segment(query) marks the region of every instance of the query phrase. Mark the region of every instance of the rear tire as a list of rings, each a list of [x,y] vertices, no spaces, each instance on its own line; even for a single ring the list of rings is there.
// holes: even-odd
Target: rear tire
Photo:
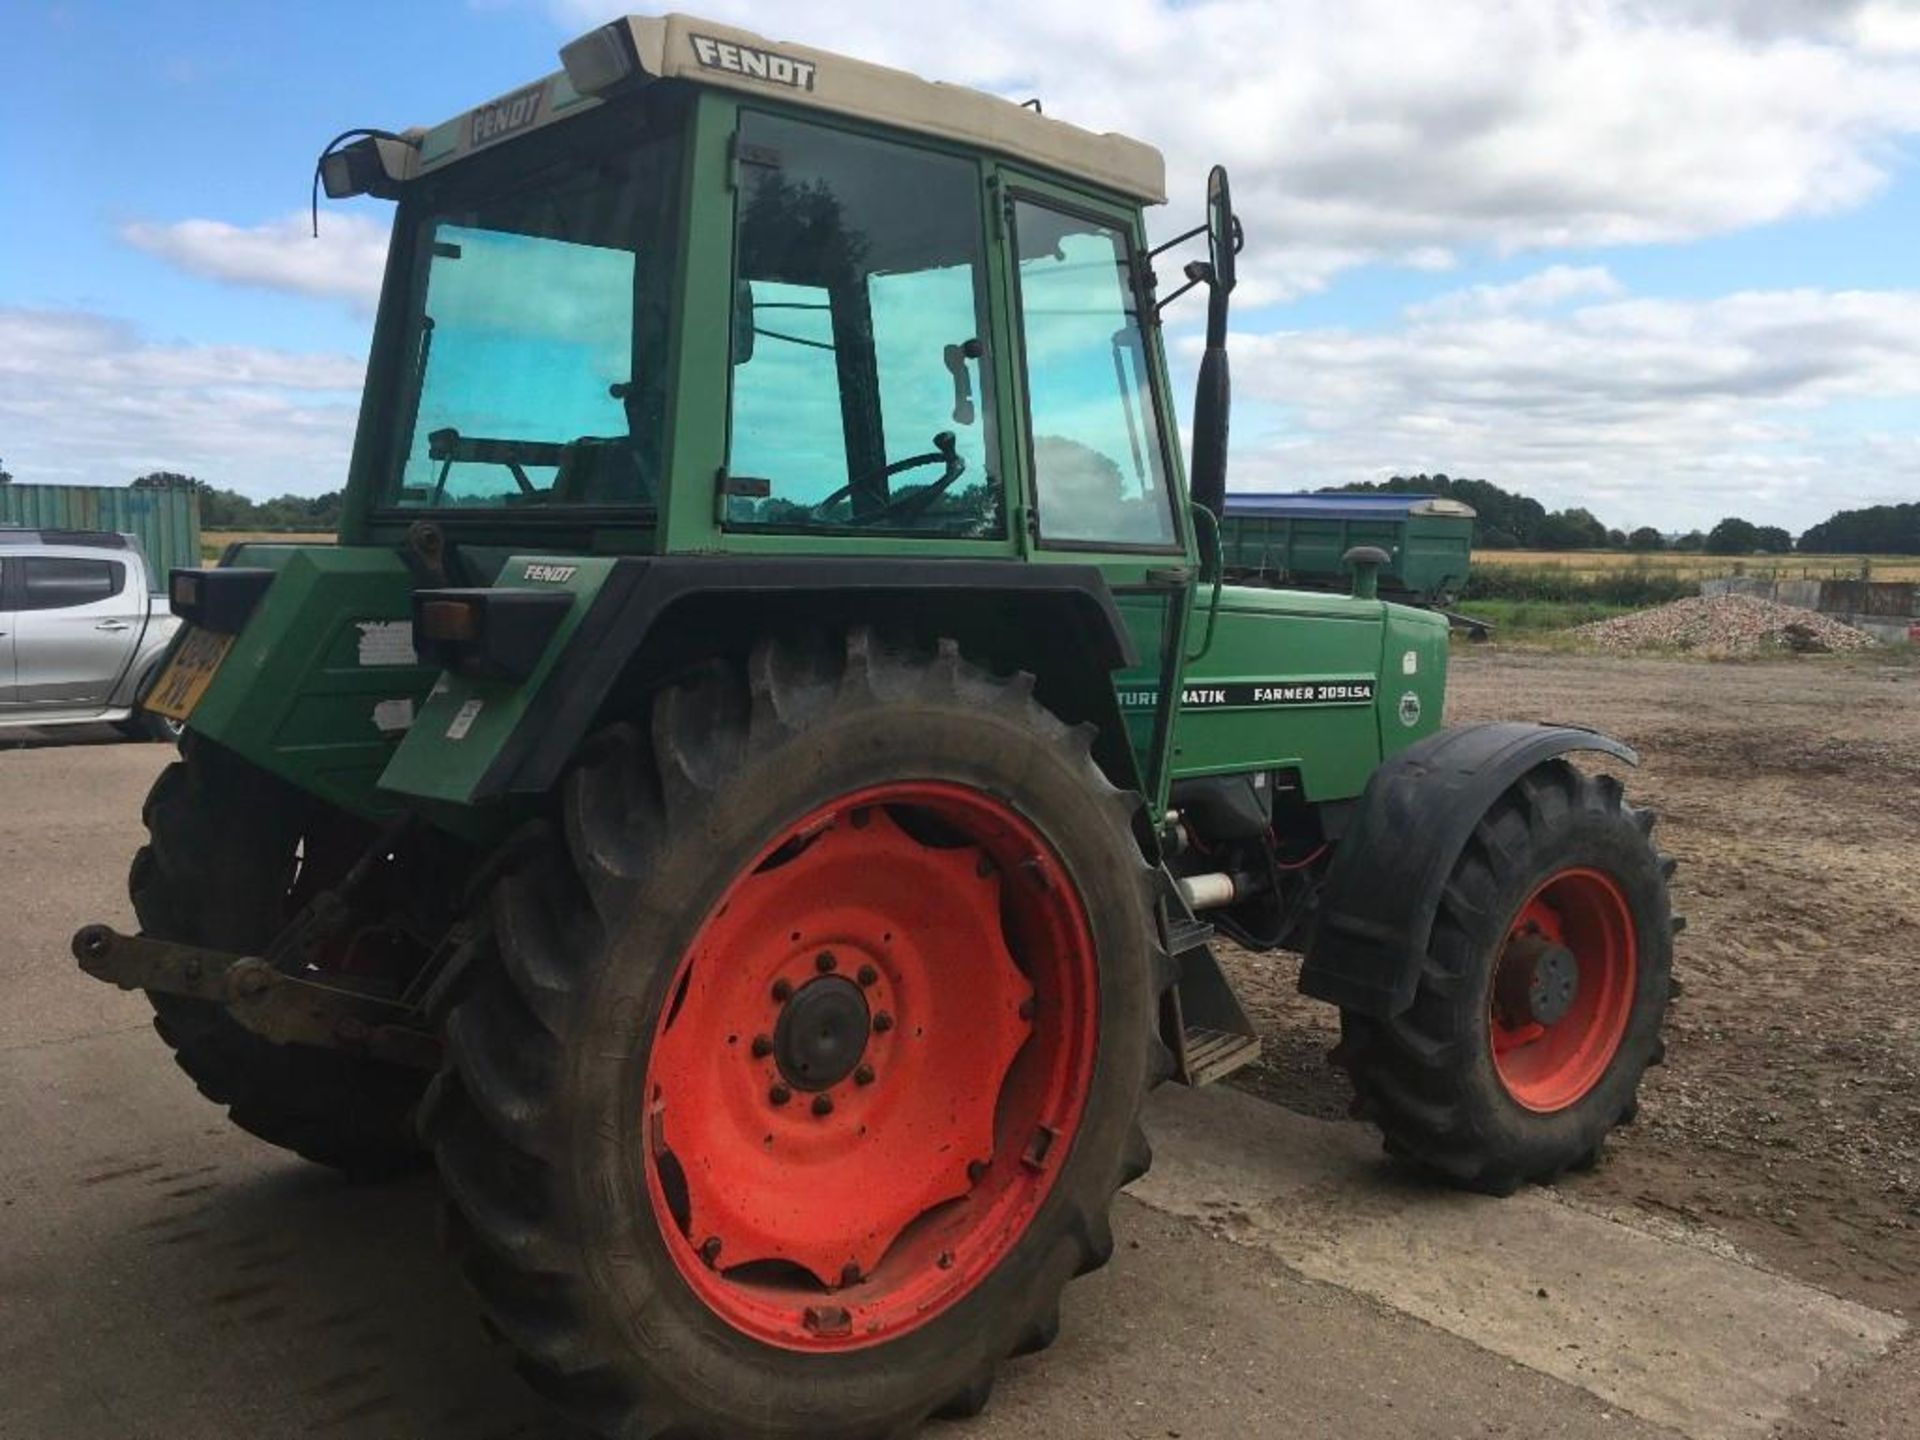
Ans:
[[[498,956],[449,1018],[447,1060],[422,1113],[449,1194],[451,1234],[484,1309],[534,1386],[591,1431],[628,1440],[876,1440],[908,1433],[931,1414],[970,1414],[985,1405],[999,1361],[1052,1340],[1063,1284],[1109,1258],[1111,1196],[1149,1161],[1137,1114],[1147,1086],[1171,1067],[1153,1024],[1172,967],[1154,932],[1150,874],[1129,827],[1139,800],[1113,789],[1090,757],[1087,732],[1071,730],[1032,699],[1030,677],[997,680],[963,662],[949,642],[935,658],[892,653],[857,631],[840,648],[764,642],[745,666],[711,662],[655,696],[650,734],[619,724],[593,738],[563,786],[563,829],[497,885],[489,908]],[[891,1118],[967,1108],[966,1085],[886,1088],[918,1056],[953,1056],[987,1098],[986,1159],[976,1173],[958,1146],[912,1140],[904,1163],[851,1187],[835,1171],[917,1132]],[[851,1008],[855,974],[877,1018],[857,1033],[866,1050],[800,1055],[831,1070],[807,1083],[788,1068],[785,1027],[757,1017],[821,984]],[[995,886],[994,927],[1037,1000],[989,954],[969,950],[967,970],[915,968],[883,944],[938,946],[961,891]],[[1029,882],[1085,918],[1083,956],[1095,1016],[1048,1003],[1053,950],[1028,944]],[[1073,1073],[1071,1035],[1084,1034],[1085,1077],[1071,1085],[1057,1145],[1015,1119],[1032,1074]],[[810,864],[867,855],[857,831],[873,836],[872,863],[943,868],[950,885],[859,885],[860,863],[811,884]],[[888,1191],[912,1189],[961,1164],[964,1192],[896,1230]],[[838,1244],[873,1249],[873,1268],[821,1282],[818,1250]],[[968,817],[999,814],[1030,859],[1007,866]],[[729,1212],[714,1197],[765,1193],[769,1174],[792,1177],[791,1203]],[[1013,1005],[1031,1030],[1008,1060],[995,1057]],[[1016,1222],[980,1225],[988,1196],[1014,1196]]]
[[[1663,1057],[1662,1027],[1669,994],[1673,926],[1666,881],[1673,865],[1651,843],[1652,811],[1628,809],[1619,783],[1553,759],[1537,767],[1502,794],[1476,827],[1447,882],[1412,1005],[1389,1021],[1343,1010],[1341,1042],[1331,1056],[1355,1085],[1355,1113],[1380,1125],[1388,1151],[1464,1188],[1500,1194],[1596,1163],[1608,1132],[1633,1118],[1643,1072]],[[1547,1023],[1519,1014],[1512,971],[1551,941],[1571,957],[1578,977],[1565,1013]]]
[[[142,813],[151,837],[132,862],[128,888],[144,934],[239,954],[260,955],[290,917],[289,893],[296,877],[298,851],[311,800],[224,749],[195,737],[157,779]],[[411,1121],[426,1079],[424,1073],[331,1050],[273,1043],[240,1025],[218,1003],[149,992],[157,1031],[204,1096],[227,1109],[232,1122],[257,1137],[357,1179],[376,1179],[418,1167],[425,1160]]]

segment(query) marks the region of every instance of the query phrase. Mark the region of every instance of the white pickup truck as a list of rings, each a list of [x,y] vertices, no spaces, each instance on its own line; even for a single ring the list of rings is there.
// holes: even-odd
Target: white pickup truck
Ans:
[[[179,625],[134,536],[108,533],[0,528],[0,729],[108,722],[135,737],[175,740],[180,732],[174,721],[139,710],[135,699],[162,658]]]

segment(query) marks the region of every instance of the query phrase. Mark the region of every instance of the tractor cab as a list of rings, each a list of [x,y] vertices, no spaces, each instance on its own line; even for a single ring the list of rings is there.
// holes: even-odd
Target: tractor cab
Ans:
[[[677,17],[617,21],[563,51],[564,71],[428,131],[367,133],[320,162],[328,194],[392,196],[399,208],[352,475],[347,540],[394,538],[426,519],[485,570],[494,537],[599,553],[812,552],[1015,558],[1051,551],[1189,559],[1191,544],[1139,209],[1164,198],[1162,160],[1149,146],[1082,130],[1003,100]]]

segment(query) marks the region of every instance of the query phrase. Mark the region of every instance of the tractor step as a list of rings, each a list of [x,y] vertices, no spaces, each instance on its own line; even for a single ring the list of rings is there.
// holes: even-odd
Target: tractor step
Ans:
[[[1188,1026],[1184,1032],[1183,1057],[1187,1083],[1194,1086],[1210,1084],[1256,1061],[1261,1053],[1261,1042],[1256,1036]]]

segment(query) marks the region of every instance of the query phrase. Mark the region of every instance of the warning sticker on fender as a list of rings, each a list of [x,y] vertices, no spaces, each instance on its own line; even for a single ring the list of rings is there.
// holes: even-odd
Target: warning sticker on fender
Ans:
[[[447,739],[456,741],[463,740],[470,731],[475,721],[482,711],[484,702],[477,698],[469,698],[460,706],[445,733]]]

